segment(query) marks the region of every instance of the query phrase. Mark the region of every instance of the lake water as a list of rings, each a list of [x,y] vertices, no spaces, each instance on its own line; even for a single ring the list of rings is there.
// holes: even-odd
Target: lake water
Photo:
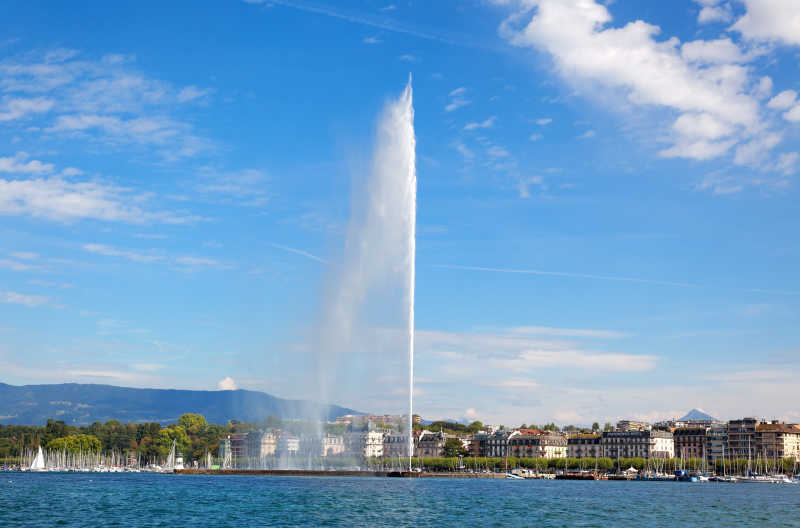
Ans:
[[[414,479],[210,476],[139,474],[60,474],[0,473],[0,527],[37,526],[208,526],[222,527],[277,526],[539,526],[687,526],[800,526],[800,485],[638,482],[436,479]]]

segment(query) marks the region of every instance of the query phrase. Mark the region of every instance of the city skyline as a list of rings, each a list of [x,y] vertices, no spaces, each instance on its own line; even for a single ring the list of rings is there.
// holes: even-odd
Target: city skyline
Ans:
[[[0,381],[13,385],[70,382],[200,390],[246,388],[286,398],[307,398],[307,355],[325,281],[343,245],[357,180],[368,163],[377,116],[388,99],[398,96],[413,75],[418,182],[415,413],[436,419],[568,424],[638,419],[655,422],[698,407],[723,420],[753,416],[800,422],[800,409],[791,396],[799,366],[800,290],[796,170],[800,159],[798,71],[800,5],[764,0],[701,0],[643,4],[629,1],[481,0],[420,5],[405,1],[324,2],[247,0],[222,6],[180,2],[163,5],[12,3],[0,23],[0,316]],[[326,401],[367,412],[401,412],[403,385],[348,393],[352,401]],[[375,325],[374,342],[392,338],[391,325]]]

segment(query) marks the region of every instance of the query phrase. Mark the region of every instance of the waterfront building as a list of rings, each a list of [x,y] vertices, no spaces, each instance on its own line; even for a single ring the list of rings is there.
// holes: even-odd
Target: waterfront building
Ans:
[[[508,440],[509,450],[509,455],[522,458],[563,458],[567,456],[567,438],[560,434],[539,431],[537,430],[520,430],[518,435],[514,436]]]
[[[520,434],[518,430],[511,431],[509,430],[500,429],[491,434],[487,441],[487,456],[497,458],[509,456],[508,443],[510,439]]]
[[[706,436],[706,456],[709,464],[715,464],[717,460],[726,460],[730,458],[728,447],[728,426],[724,423],[717,423],[712,425],[707,429]]]
[[[492,434],[485,432],[474,433],[469,449],[470,455],[473,457],[484,457],[488,456],[488,442]]]
[[[281,432],[278,438],[276,454],[280,456],[294,456],[300,453],[300,439],[296,436],[290,433],[285,432]]]
[[[602,434],[603,453],[604,457],[613,458],[674,458],[674,440],[672,432],[659,430],[629,430],[627,431],[609,431]]]
[[[371,431],[354,432],[346,434],[344,438],[346,450],[354,455],[366,458],[384,457],[384,439],[385,433],[377,430],[369,430]]]
[[[791,458],[796,461],[800,461],[800,426],[793,424],[788,424],[775,421],[763,424],[757,426],[755,434],[756,451],[754,455],[758,458],[763,458],[774,461],[784,458]]]
[[[422,457],[439,457],[443,456],[446,439],[454,437],[441,432],[434,432],[423,430],[420,434],[417,445],[417,456]]]
[[[764,422],[755,418],[749,417],[730,421],[727,426],[728,434],[728,448],[731,459],[748,459],[753,458],[756,447],[756,428]]]
[[[246,434],[247,450],[247,457],[261,458],[275,455],[277,447],[277,436],[274,431],[270,430],[264,431],[252,431]]]
[[[238,460],[248,458],[248,448],[247,435],[243,433],[233,433],[228,437],[230,442],[231,456],[233,460]]]
[[[678,428],[673,431],[674,445],[674,452],[676,457],[684,459],[694,458],[698,458],[702,459],[706,457],[706,444],[708,427],[684,427]]]
[[[409,457],[408,448],[408,434],[396,432],[392,432],[383,436],[383,458]],[[416,449],[414,455],[418,456]],[[415,446],[416,444],[416,437],[415,439]]]
[[[334,456],[340,456],[344,454],[345,450],[344,439],[342,435],[326,434],[322,441],[321,455],[325,457]]]
[[[616,430],[621,432],[634,431],[647,431],[651,429],[651,425],[647,422],[628,420],[622,420],[617,422],[616,426]]]
[[[602,434],[574,434],[567,437],[567,456],[571,458],[598,458],[603,456],[602,439]]]

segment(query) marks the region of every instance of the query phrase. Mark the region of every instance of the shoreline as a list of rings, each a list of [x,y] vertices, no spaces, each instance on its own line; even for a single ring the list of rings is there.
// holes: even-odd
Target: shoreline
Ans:
[[[224,470],[189,469],[175,470],[175,475],[227,475],[250,476],[291,476],[314,477],[352,477],[407,478],[455,478],[478,479],[505,479],[506,475],[502,473],[459,473],[437,472],[380,471],[334,470],[330,471],[320,470],[238,470],[234,469]]]

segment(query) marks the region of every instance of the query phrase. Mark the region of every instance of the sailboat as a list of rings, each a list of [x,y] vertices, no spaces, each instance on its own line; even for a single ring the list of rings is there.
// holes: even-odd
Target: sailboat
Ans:
[[[44,460],[44,458],[41,446],[39,446],[38,451],[30,467],[30,471],[35,471],[39,472],[43,471],[47,471]]]

